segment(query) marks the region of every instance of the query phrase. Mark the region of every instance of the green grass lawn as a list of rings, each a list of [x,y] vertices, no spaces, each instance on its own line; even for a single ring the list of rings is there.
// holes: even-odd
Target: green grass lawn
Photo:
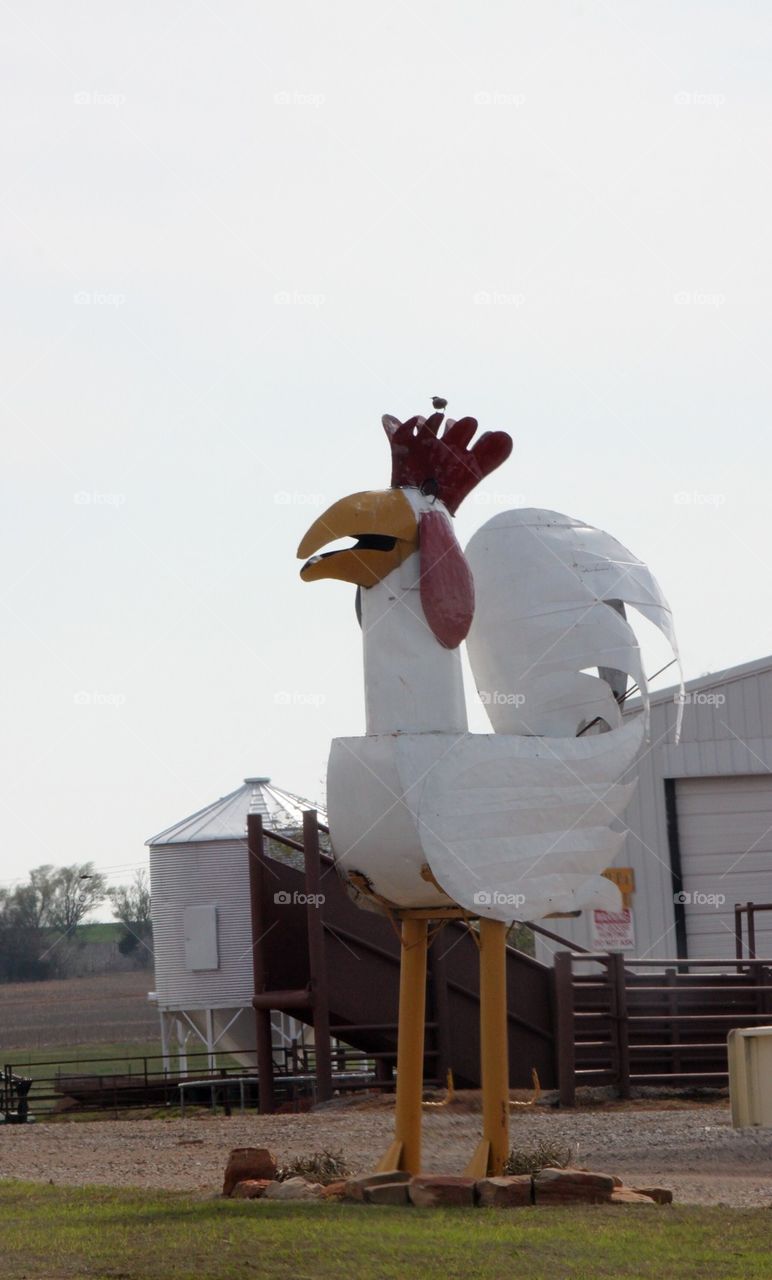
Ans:
[[[611,1280],[770,1280],[770,1210],[643,1206],[441,1211],[340,1205],[290,1204],[194,1199],[186,1195],[91,1188],[75,1189],[0,1181],[0,1229],[3,1280],[227,1280],[254,1276],[266,1280],[491,1280]]]
[[[124,928],[120,922],[116,921],[108,922],[93,922],[77,926],[72,935],[76,941],[85,942],[119,942],[124,935]]]
[[[56,1063],[69,1064],[61,1068],[70,1074],[118,1073],[123,1074],[130,1070],[142,1074],[142,1057],[147,1056],[149,1069],[156,1070],[162,1069],[161,1049],[159,1039],[146,1042],[120,1042],[47,1047],[33,1050],[0,1050],[0,1061],[13,1065],[22,1074],[27,1074],[42,1080],[52,1079],[56,1072]],[[176,1057],[172,1056],[172,1066],[176,1068]]]

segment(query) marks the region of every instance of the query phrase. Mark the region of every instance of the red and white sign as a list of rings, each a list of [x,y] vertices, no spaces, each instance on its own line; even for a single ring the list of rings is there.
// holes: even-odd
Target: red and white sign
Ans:
[[[616,913],[598,909],[592,911],[592,948],[597,950],[635,951],[635,938],[632,908],[624,908]]]

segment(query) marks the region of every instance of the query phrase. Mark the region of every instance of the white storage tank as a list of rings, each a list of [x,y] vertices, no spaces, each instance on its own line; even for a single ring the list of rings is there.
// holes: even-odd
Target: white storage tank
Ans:
[[[272,784],[269,777],[248,777],[239,788],[148,840],[156,985],[164,1058],[168,1056],[173,1037],[184,1059],[186,1050],[232,1053],[247,1067],[256,1067],[251,925],[247,840],[247,815],[261,814],[264,829],[300,838],[303,810],[318,806]],[[274,1043],[278,1046],[302,1038],[304,1028],[287,1015],[274,1014]],[[287,850],[288,858],[303,858]]]
[[[735,1128],[755,1126],[772,1128],[772,1025],[752,1028],[734,1029],[728,1033],[728,1049],[729,1077],[732,1123]]]

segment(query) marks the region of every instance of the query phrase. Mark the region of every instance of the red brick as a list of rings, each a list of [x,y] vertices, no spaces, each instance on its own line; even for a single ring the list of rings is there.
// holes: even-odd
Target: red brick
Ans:
[[[324,1185],[320,1198],[325,1199],[343,1199],[347,1184],[346,1180],[338,1180]]]
[[[409,1191],[411,1202],[418,1207],[461,1206],[469,1206],[474,1204],[476,1179],[461,1176],[421,1175],[413,1178],[410,1184]]]
[[[231,1194],[232,1198],[243,1199],[253,1199],[260,1198],[271,1184],[270,1180],[262,1179],[260,1180],[252,1179],[243,1180],[236,1184]]]
[[[272,1180],[275,1176],[277,1167],[275,1159],[268,1149],[246,1147],[232,1149],[226,1168],[223,1189],[223,1196],[230,1196],[238,1182],[249,1180]]]
[[[476,1184],[477,1203],[484,1207],[515,1207],[532,1204],[532,1180],[530,1175],[511,1176],[491,1177],[479,1180]]]
[[[673,1192],[669,1189],[658,1187],[644,1187],[640,1188],[633,1188],[638,1194],[649,1197],[656,1203],[664,1205],[673,1204]]]
[[[408,1201],[408,1182],[389,1182],[366,1187],[364,1193],[366,1203],[378,1205],[406,1205]]]
[[[346,1182],[344,1190],[345,1198],[364,1202],[366,1189],[376,1186],[401,1182],[406,1184],[410,1182],[411,1175],[405,1172],[397,1171],[368,1173],[351,1179]]]
[[[628,1187],[623,1186],[615,1188],[608,1201],[613,1204],[653,1204],[654,1202],[650,1196],[642,1194]]]
[[[547,1168],[536,1174],[533,1179],[535,1203],[576,1202],[596,1203],[607,1202],[615,1188],[613,1176],[574,1169],[557,1169]]]

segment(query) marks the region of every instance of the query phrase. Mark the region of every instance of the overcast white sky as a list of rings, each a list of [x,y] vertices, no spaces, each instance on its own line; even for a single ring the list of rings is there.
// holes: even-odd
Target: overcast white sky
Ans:
[[[653,567],[675,611],[687,677],[759,657],[772,649],[769,551],[770,45],[770,10],[758,3],[337,3],[23,2],[0,8],[2,320],[2,715],[0,884],[41,863],[93,859],[118,881],[144,860],[144,838],[261,772],[288,789],[321,799],[329,738],[363,731],[360,641],[351,586],[298,581],[295,545],[323,502],[389,482],[389,459],[379,415],[427,411],[432,393],[448,396],[452,412],[513,433],[515,453],[459,514],[462,541],[488,516],[508,506],[547,506],[608,529]]]

